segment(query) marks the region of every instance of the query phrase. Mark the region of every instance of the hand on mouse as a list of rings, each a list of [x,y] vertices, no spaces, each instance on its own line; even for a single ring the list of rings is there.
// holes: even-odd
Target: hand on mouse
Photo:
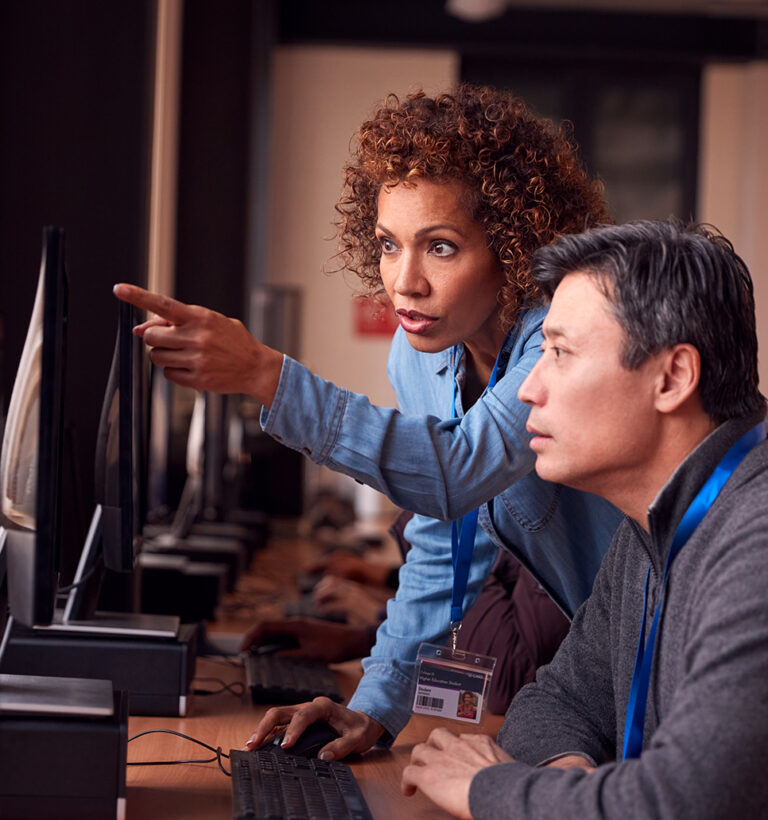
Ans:
[[[298,643],[298,647],[279,650],[280,656],[316,659],[329,663],[333,663],[367,656],[375,636],[375,631],[365,626],[355,626],[308,618],[297,618],[259,622],[244,635],[241,645],[241,651],[257,648],[262,645],[283,641],[287,638],[292,638]]]
[[[362,753],[371,748],[385,730],[379,723],[364,713],[350,710],[324,697],[319,697],[308,703],[289,706],[270,708],[260,722],[255,732],[246,743],[244,749],[251,750],[261,745],[266,741],[284,729],[283,747],[287,752],[309,725],[317,721],[324,721],[340,734],[339,738],[329,743],[319,751],[318,757],[324,760],[337,760],[354,753]]]

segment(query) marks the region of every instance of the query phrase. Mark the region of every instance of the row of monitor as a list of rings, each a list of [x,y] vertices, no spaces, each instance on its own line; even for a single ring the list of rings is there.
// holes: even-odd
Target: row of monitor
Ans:
[[[59,228],[45,228],[39,281],[33,311],[10,402],[0,457],[0,508],[5,546],[0,561],[5,567],[8,604],[12,618],[29,626],[50,624],[54,618],[60,558],[63,421],[67,323],[67,277],[64,261],[64,232]],[[70,586],[64,617],[83,619],[95,608],[102,567],[118,571],[132,570],[141,541],[141,527],[144,517],[147,438],[149,365],[142,342],[131,333],[138,319],[136,309],[119,302],[118,334],[99,424],[95,461],[95,511],[74,584]],[[5,615],[4,602],[0,599],[0,614]]]

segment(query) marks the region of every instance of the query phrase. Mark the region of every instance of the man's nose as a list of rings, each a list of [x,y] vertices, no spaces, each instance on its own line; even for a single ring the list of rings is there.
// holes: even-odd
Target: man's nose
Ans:
[[[518,391],[518,397],[520,401],[530,405],[541,404],[543,399],[543,388],[540,377],[541,359],[533,368],[521,385]]]

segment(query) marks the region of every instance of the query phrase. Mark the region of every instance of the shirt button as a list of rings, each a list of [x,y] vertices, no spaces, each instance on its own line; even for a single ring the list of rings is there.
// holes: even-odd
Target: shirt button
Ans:
[[[305,447],[301,449],[303,450],[302,451],[305,455],[310,456],[312,453],[311,449]]]

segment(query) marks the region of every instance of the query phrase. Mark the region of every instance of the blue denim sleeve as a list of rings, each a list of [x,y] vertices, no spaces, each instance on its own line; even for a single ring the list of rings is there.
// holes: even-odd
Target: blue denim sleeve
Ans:
[[[386,494],[397,506],[446,521],[453,520],[485,502],[532,470],[534,460],[525,426],[529,409],[516,398],[518,389],[540,355],[543,309],[528,311],[519,322],[510,343],[510,362],[503,378],[460,419],[448,420],[448,396],[440,397],[439,418],[431,397],[429,414],[374,406],[366,397],[334,386],[286,356],[273,405],[262,413],[262,428],[277,440],[321,464],[348,475]],[[446,375],[434,378],[441,366],[439,354],[419,354],[411,350],[401,333],[395,340],[390,366],[412,396],[438,382],[445,388]],[[400,398],[403,385],[394,384]]]
[[[364,712],[379,722],[387,732],[382,744],[388,745],[403,728],[410,718],[413,699],[413,681],[418,648],[421,641],[442,644],[448,639],[452,577],[450,538],[450,523],[415,515],[406,527],[405,536],[412,545],[400,573],[397,595],[387,604],[387,616],[377,631],[376,643],[369,657],[363,660],[364,674],[348,706],[352,709]],[[478,596],[491,569],[497,550],[486,532],[478,527],[464,604],[465,613]]]

